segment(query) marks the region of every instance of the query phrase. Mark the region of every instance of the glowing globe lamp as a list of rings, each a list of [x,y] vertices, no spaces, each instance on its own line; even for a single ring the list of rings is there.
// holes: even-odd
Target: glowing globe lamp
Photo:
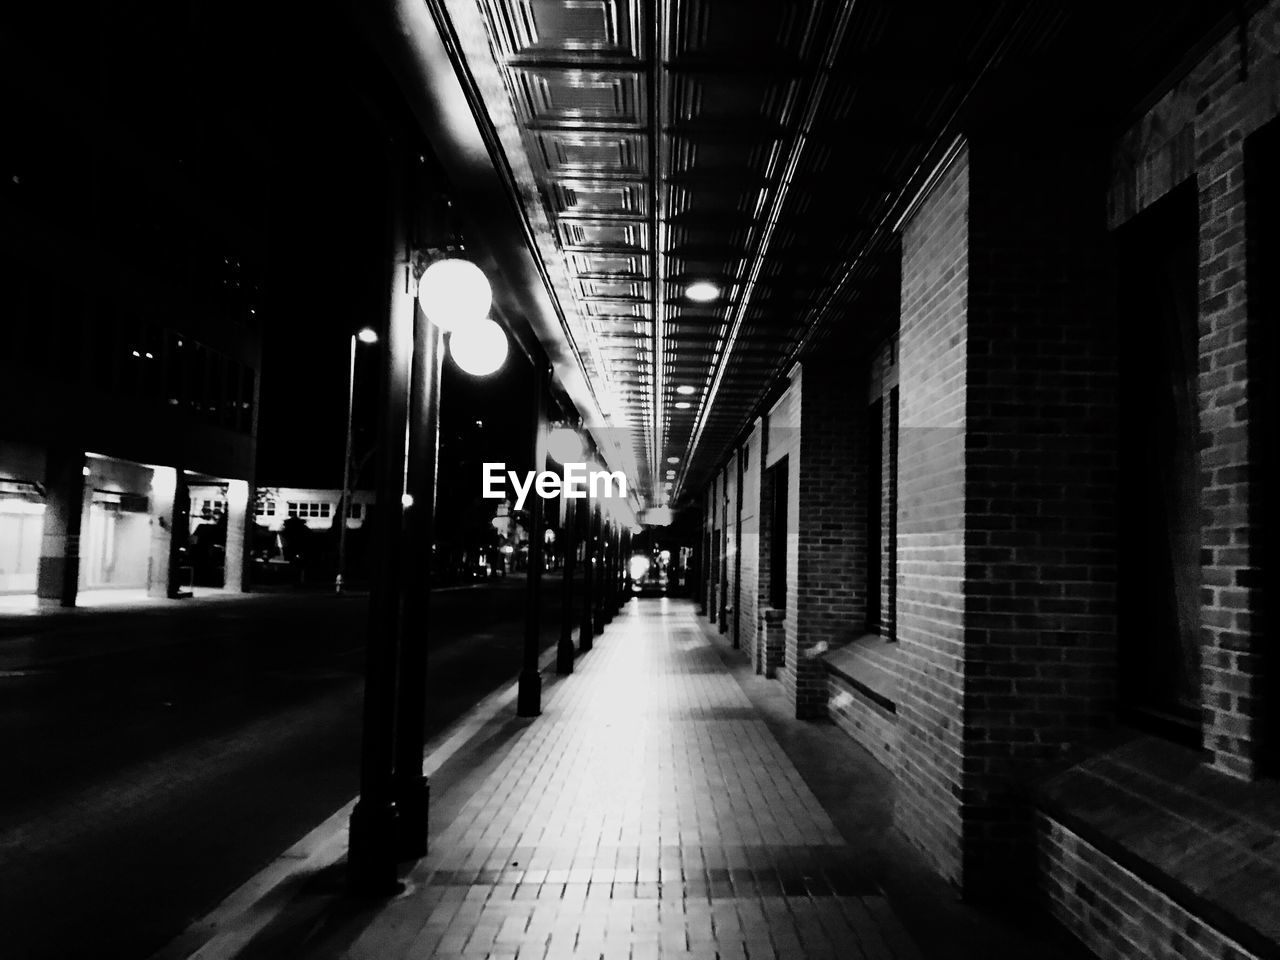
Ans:
[[[450,258],[433,262],[424,271],[419,282],[418,298],[424,313],[430,321],[446,332],[460,329],[485,319],[492,302],[492,292],[489,282],[480,269],[470,261]]]
[[[449,349],[454,362],[465,372],[475,376],[487,376],[502,368],[508,353],[507,337],[500,325],[488,318],[481,319],[451,332],[449,339]]]
[[[559,427],[551,431],[548,437],[548,450],[551,456],[560,464],[582,462],[583,448],[581,439],[574,429],[567,427]]]
[[[691,300],[698,302],[705,303],[713,301],[719,296],[719,290],[714,284],[708,281],[698,281],[689,285],[686,290],[686,296]]]

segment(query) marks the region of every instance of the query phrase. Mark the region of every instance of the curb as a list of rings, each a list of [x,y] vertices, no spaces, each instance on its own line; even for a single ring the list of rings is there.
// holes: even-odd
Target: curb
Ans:
[[[224,899],[213,911],[193,923],[162,948],[151,955],[150,960],[230,960],[288,907],[294,896],[311,877],[341,860],[347,852],[349,818],[356,801],[354,797]],[[468,743],[502,710],[517,700],[518,681],[485,696],[464,715],[435,737],[424,752],[423,771],[429,778]],[[555,664],[556,648],[554,643],[539,658],[539,672]]]

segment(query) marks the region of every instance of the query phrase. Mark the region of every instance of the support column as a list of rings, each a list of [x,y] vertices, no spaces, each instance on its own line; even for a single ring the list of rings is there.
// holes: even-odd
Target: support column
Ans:
[[[150,597],[168,598],[171,572],[170,561],[172,551],[174,507],[177,490],[177,469],[167,466],[157,466],[152,469],[152,475],[149,505],[151,532],[147,592]]]
[[[534,490],[530,498],[529,515],[529,542],[526,590],[526,610],[524,632],[523,667],[518,680],[517,715],[524,717],[538,716],[541,711],[541,676],[538,668],[540,637],[540,596],[543,567],[544,537],[544,503],[539,491]],[[534,360],[532,422],[534,446],[534,466],[536,471],[545,470],[547,464],[545,419],[544,413],[547,372],[541,360]]]
[[[622,594],[617,607],[626,607],[627,601],[631,599],[631,530],[622,530],[622,568],[621,572]]]
[[[596,530],[597,575],[595,582],[595,595],[593,599],[595,632],[598,635],[602,633],[606,623],[605,608],[605,593],[607,589],[608,573],[608,521],[603,518],[601,505],[597,503],[595,524]]]
[[[573,613],[573,583],[576,561],[576,552],[579,539],[576,534],[581,508],[580,503],[565,496],[562,488],[561,498],[563,518],[561,523],[562,537],[561,553],[563,557],[562,580],[561,628],[557,648],[556,671],[558,675],[572,674],[575,654],[573,639],[574,618]]]
[[[389,265],[387,319],[380,333],[385,345],[382,355],[384,366],[378,432],[377,508],[373,533],[373,565],[367,637],[360,796],[351,815],[348,866],[349,882],[357,892],[384,896],[397,891],[396,865],[398,860],[395,800],[393,795],[396,669],[401,573],[401,548],[409,372],[412,347],[414,306],[409,284],[410,268],[404,258],[405,239],[402,156],[394,146],[388,165],[388,220],[391,226],[387,256]]]
[[[42,539],[37,578],[37,599],[40,606],[75,607],[78,590],[81,527],[84,510],[84,477],[85,459],[83,451],[63,448],[50,448],[47,452],[45,478],[47,499],[43,522]]]
[[[227,504],[227,526],[224,556],[224,591],[241,592],[245,586],[244,572],[246,551],[246,541],[251,535],[252,516],[248,508],[251,493],[248,481],[231,479],[228,483]]]
[[[610,522],[605,529],[603,548],[604,548],[604,574],[601,599],[602,609],[602,621],[606,625],[612,621],[615,611],[614,599],[615,593],[615,564],[616,550],[615,546],[616,530],[614,523]]]
[[[728,557],[729,534],[728,529],[728,502],[729,504],[727,466],[723,470],[719,491],[720,498],[717,507],[721,516],[720,535],[720,562],[716,621],[719,633],[727,633],[728,581],[729,564]]]
[[[415,306],[409,406],[407,479],[408,504],[404,509],[403,586],[399,640],[399,662],[393,798],[397,821],[397,847],[400,859],[418,859],[426,854],[429,805],[429,783],[422,770],[426,699],[427,657],[430,640],[430,585],[438,465],[440,388],[443,354],[440,331]]]
[[[580,514],[579,527],[580,540],[583,546],[583,579],[578,648],[578,653],[585,653],[592,649],[595,630],[593,613],[595,573],[594,569],[595,529],[597,518],[593,503],[589,497],[585,497],[580,503],[576,512]]]
[[[184,470],[180,468],[167,468],[172,470],[171,492],[166,513],[154,515],[165,521],[158,526],[167,526],[167,536],[153,541],[153,547],[158,547],[165,552],[161,555],[152,554],[155,568],[162,571],[162,579],[151,584],[151,595],[173,599],[190,595],[184,588],[185,574],[181,551],[188,541],[190,532],[190,491]]]

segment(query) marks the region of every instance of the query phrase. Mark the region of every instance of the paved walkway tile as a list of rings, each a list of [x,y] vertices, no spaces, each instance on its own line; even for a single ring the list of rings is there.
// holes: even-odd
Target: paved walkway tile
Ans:
[[[885,900],[863,876],[856,858],[702,633],[691,604],[673,601],[632,602],[614,621],[570,679],[555,688],[539,718],[526,729],[449,826],[432,838],[430,855],[411,873],[406,893],[388,905],[341,955],[359,958],[630,958],[841,958],[914,958],[920,955]]]

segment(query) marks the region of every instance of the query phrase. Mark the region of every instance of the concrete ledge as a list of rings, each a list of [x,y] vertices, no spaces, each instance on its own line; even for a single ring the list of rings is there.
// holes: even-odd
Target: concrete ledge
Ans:
[[[843,731],[868,751],[886,768],[892,769],[900,745],[896,712],[900,685],[899,662],[900,651],[897,644],[885,641],[878,636],[868,635],[822,655],[821,660],[827,674],[828,716]]]
[[[1137,912],[1159,918],[1165,934],[1152,933],[1158,943],[1176,935],[1204,944],[1225,939],[1256,958],[1280,958],[1280,784],[1238,782],[1205,767],[1201,753],[1155,738],[1135,735],[1123,744],[1049,777],[1039,785],[1036,802],[1040,815],[1040,881],[1056,915],[1088,944],[1099,931],[1126,940],[1129,913]]]
[[[900,649],[898,644],[884,640],[876,635],[866,635],[846,645],[824,653],[821,658],[828,673],[836,676],[890,713],[895,713],[900,689]]]

